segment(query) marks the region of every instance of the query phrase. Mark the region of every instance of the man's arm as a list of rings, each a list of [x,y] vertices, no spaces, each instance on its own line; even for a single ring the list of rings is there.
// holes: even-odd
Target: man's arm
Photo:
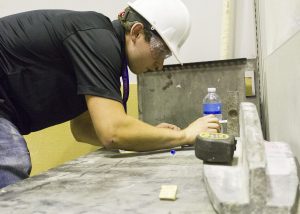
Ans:
[[[95,132],[90,115],[88,111],[86,111],[77,117],[71,120],[70,123],[71,133],[72,131],[73,136],[77,141],[91,144],[92,145],[99,146],[103,146],[99,140]],[[156,127],[161,128],[170,129],[179,131],[181,129],[175,125],[167,123],[161,123],[156,126]]]
[[[70,127],[74,138],[78,141],[88,143],[97,146],[103,146],[99,140],[95,132],[90,115],[88,111],[87,111],[75,118],[70,121]]]
[[[138,120],[126,114],[121,103],[113,100],[94,96],[86,96],[86,100],[88,108],[94,128],[99,140],[106,148],[113,149],[117,149],[137,151],[146,151],[170,148],[187,144],[193,144],[197,135],[202,131],[216,132],[219,127],[218,120],[214,116],[204,117],[199,119],[194,122],[187,128],[181,131],[169,129],[164,129],[155,127]]]

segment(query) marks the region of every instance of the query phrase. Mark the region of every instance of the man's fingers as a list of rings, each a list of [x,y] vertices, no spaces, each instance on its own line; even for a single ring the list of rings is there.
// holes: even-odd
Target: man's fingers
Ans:
[[[220,123],[219,122],[219,121],[217,117],[214,116],[216,115],[209,115],[205,116],[201,118],[198,119],[202,119],[203,121],[203,119],[207,121],[208,122]]]
[[[171,129],[178,131],[181,130],[180,128],[174,125],[171,125]]]
[[[219,125],[219,121],[218,118],[214,117],[210,118],[208,118],[208,122],[218,123]]]
[[[176,126],[171,124],[167,124],[166,127],[167,128],[175,130],[180,130],[180,128]]]
[[[212,133],[218,133],[218,130],[216,129],[208,129],[207,132]]]
[[[208,126],[209,129],[213,129],[217,131],[218,132],[222,131],[221,130],[220,124],[218,123],[209,123]]]
[[[211,114],[209,115],[203,116],[203,118],[211,118],[215,117],[215,115]]]

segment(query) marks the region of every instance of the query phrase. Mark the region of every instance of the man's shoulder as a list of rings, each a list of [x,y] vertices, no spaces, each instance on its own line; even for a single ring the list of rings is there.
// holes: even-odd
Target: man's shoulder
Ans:
[[[47,25],[51,25],[58,35],[61,35],[62,40],[77,32],[81,32],[94,29],[103,29],[113,31],[113,27],[110,19],[104,15],[100,13],[93,11],[84,11],[62,10],[46,10],[42,11],[36,11],[37,13],[41,13],[47,20]],[[89,32],[92,33],[92,31]]]
[[[40,23],[45,25],[50,24],[53,26],[63,26],[67,28],[71,26],[74,29],[78,29],[87,27],[102,28],[110,27],[112,25],[110,19],[103,14],[93,11],[83,11],[65,10],[51,9],[49,10],[33,10],[15,14],[11,15],[1,18],[1,20],[11,21],[16,20],[26,20],[26,22],[30,22],[32,24],[36,24]]]
[[[71,24],[76,28],[88,27],[93,28],[107,28],[107,27],[111,28],[112,24],[110,19],[104,15],[100,13],[93,11],[67,11],[64,13],[59,15],[58,17],[62,23],[67,24]]]
[[[110,19],[104,15],[100,13],[93,11],[85,11],[63,10],[52,9],[50,10],[33,10],[19,13],[10,15],[0,18],[0,23],[7,24],[11,25],[18,24],[21,19],[24,26],[40,28],[39,27],[43,26],[49,26],[46,28],[50,29],[52,28],[58,30],[67,31],[82,30],[92,28],[103,28],[108,29],[112,28],[112,24]]]

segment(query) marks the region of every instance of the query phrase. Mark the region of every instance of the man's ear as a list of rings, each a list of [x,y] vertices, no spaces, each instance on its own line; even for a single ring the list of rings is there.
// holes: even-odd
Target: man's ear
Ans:
[[[135,23],[131,28],[130,33],[130,37],[133,42],[134,42],[140,37],[143,32],[144,28],[144,25],[143,24],[138,22],[139,23]]]

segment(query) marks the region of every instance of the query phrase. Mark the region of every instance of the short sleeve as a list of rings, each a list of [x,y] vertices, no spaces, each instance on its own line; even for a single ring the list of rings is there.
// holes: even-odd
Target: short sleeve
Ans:
[[[63,44],[68,56],[68,60],[70,60],[72,68],[74,69],[77,82],[77,93],[83,95],[92,95],[111,99],[122,102],[122,98],[120,88],[120,80],[122,65],[122,58],[121,45],[113,32],[106,29],[89,29],[87,30],[77,31],[77,32],[69,36],[64,40]]]

